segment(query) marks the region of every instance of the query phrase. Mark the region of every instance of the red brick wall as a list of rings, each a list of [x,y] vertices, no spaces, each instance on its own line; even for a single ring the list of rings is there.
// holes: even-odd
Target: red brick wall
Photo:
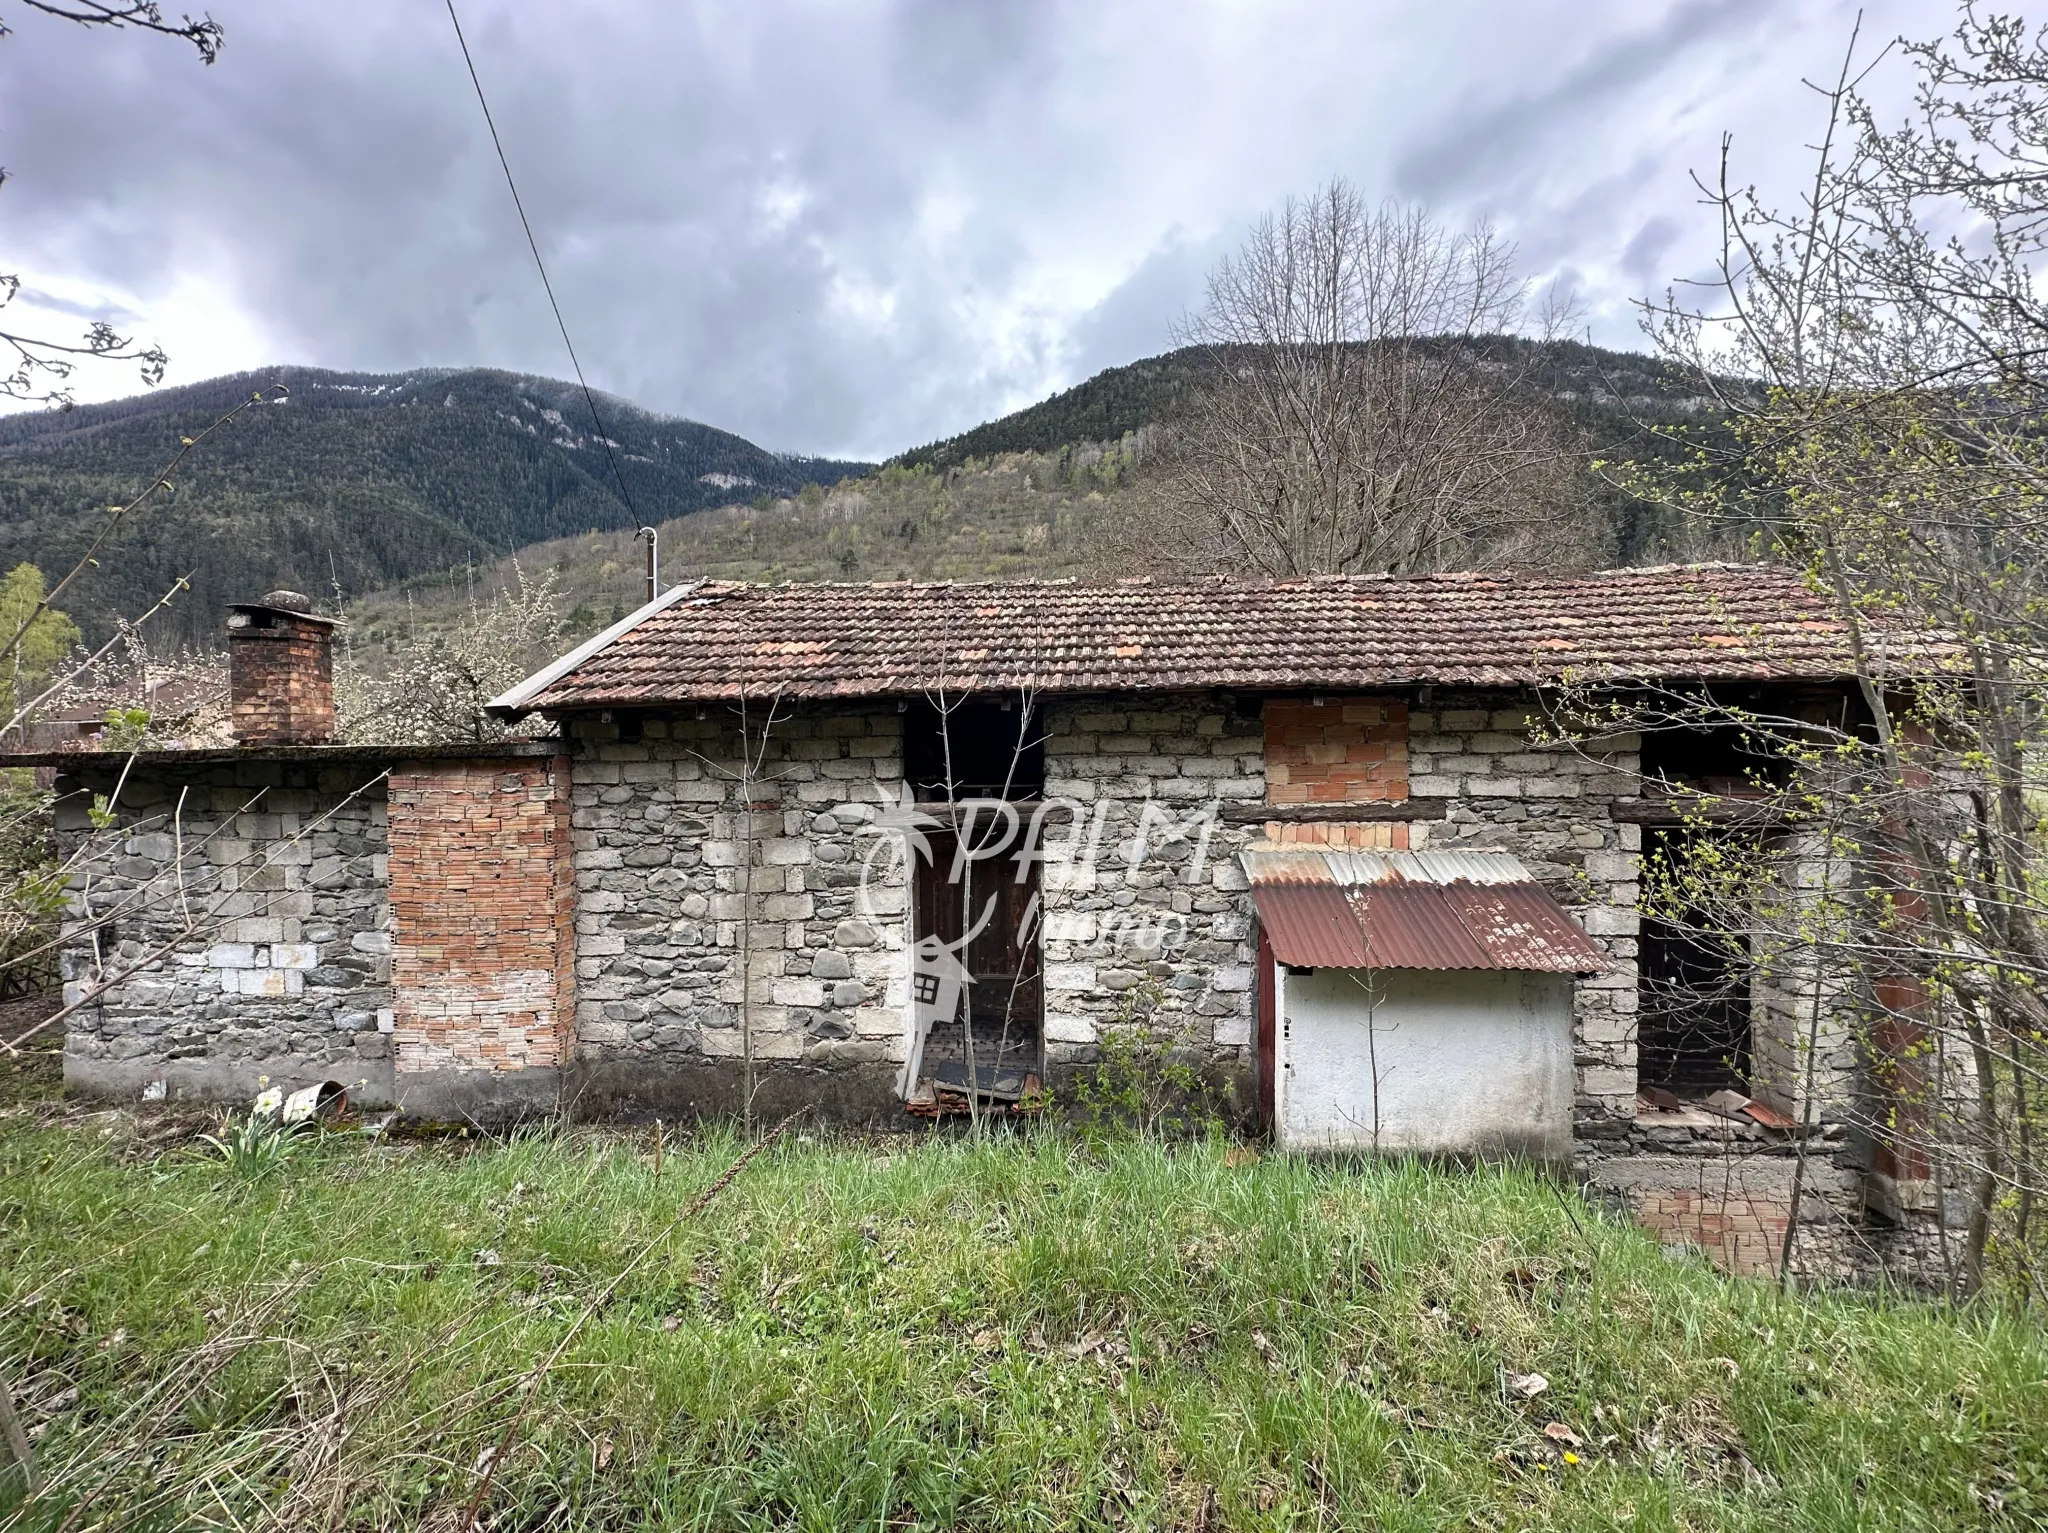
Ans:
[[[1267,802],[1276,805],[1340,803],[1406,799],[1408,795],[1408,709],[1405,699],[1352,696],[1321,700],[1269,699],[1264,708]]]
[[[1633,1197],[1635,1217],[1641,1225],[1668,1243],[1685,1243],[1701,1247],[1716,1267],[1730,1273],[1752,1275],[1777,1271],[1790,1212],[1789,1198],[1761,1197],[1737,1191],[1674,1189],[1643,1190]]]
[[[331,741],[335,728],[330,627],[324,624],[296,621],[288,614],[277,614],[272,627],[232,627],[229,632],[232,727],[237,740],[246,744],[316,744]]]
[[[392,913],[395,1069],[400,1073],[447,1068],[506,1070],[562,1066],[569,1060],[574,1012],[573,977],[574,886],[570,842],[568,758],[399,764],[389,782],[389,882]]]
[[[1402,822],[1380,822],[1358,823],[1323,822],[1292,823],[1268,820],[1264,826],[1265,840],[1275,845],[1313,846],[1347,850],[1410,850],[1410,825]]]

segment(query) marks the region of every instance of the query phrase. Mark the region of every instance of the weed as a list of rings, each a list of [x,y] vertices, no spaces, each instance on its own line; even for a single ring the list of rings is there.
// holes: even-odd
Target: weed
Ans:
[[[1074,1089],[1088,1127],[1095,1132],[1133,1131],[1149,1136],[1165,1133],[1198,1136],[1219,1135],[1225,1128],[1220,1094],[1198,1066],[1199,1055],[1187,1026],[1172,1027],[1154,1020],[1165,990],[1157,979],[1148,978],[1122,994],[1115,1017],[1101,1029],[1094,1068],[1078,1077]]]
[[[679,1220],[746,1148],[729,1132],[669,1135],[659,1179],[637,1140],[588,1129],[442,1145],[330,1138],[284,1176],[237,1184],[211,1160],[130,1156],[101,1121],[67,1127],[0,1116],[0,1374],[10,1380],[44,1491],[0,1527],[461,1528],[472,1505],[480,1528],[715,1528],[1378,1527],[1923,1529],[2020,1526],[2041,1515],[2048,1340],[2029,1316],[1957,1313],[1887,1295],[1797,1294],[1664,1259],[1657,1244],[1522,1172],[1235,1157],[1219,1144],[1056,1133],[857,1144],[819,1133],[771,1146],[699,1216]],[[1527,1397],[1503,1387],[1509,1375],[1547,1381]]]
[[[245,1181],[255,1181],[273,1174],[287,1164],[305,1142],[296,1128],[283,1125],[274,1114],[252,1112],[239,1120],[224,1119],[219,1133],[199,1136],[198,1143]]]

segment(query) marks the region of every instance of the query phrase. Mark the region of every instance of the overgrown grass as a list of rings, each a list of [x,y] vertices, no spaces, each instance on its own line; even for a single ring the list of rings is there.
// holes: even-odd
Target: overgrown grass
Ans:
[[[8,1526],[111,1526],[152,1511],[162,1526],[460,1526],[498,1447],[479,1523],[499,1528],[1568,1527],[1946,1528],[2026,1525],[2048,1512],[2048,1344],[2032,1322],[1863,1295],[1792,1296],[1680,1262],[1528,1175],[1255,1158],[1217,1146],[1085,1142],[1050,1131],[987,1143],[783,1141],[701,1214],[661,1234],[742,1148],[722,1134],[670,1145],[657,1177],[649,1140],[602,1132],[447,1145],[381,1145],[335,1135],[253,1181],[189,1146],[151,1146],[125,1118],[53,1124],[21,1108],[0,1122],[0,1363],[22,1402],[46,1488]],[[538,1366],[649,1242],[654,1245],[546,1370]],[[1504,1381],[1534,1371],[1549,1388],[1525,1400]]]

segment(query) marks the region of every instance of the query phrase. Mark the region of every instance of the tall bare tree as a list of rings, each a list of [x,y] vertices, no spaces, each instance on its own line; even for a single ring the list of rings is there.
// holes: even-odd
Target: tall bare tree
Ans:
[[[1334,180],[1304,201],[1289,200],[1210,274],[1205,305],[1176,339],[1206,352],[1207,371],[1149,451],[1148,504],[1119,534],[1124,552],[1139,566],[1287,576],[1323,572],[1414,572],[1478,563],[1548,562],[1581,554],[1583,539],[1558,535],[1573,527],[1584,457],[1556,409],[1526,387],[1540,350],[1510,335],[1526,316],[1526,284],[1515,275],[1516,250],[1485,225],[1455,233],[1420,210],[1391,204],[1370,208],[1344,180]]]

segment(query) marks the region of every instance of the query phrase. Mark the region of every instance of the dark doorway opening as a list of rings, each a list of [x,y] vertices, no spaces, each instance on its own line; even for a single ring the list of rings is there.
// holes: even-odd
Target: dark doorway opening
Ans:
[[[1045,774],[1044,738],[1036,711],[1026,702],[1015,698],[992,701],[968,700],[941,705],[922,699],[910,703],[904,718],[904,771],[919,801],[942,802],[976,798],[1030,800],[1042,797]]]
[[[1752,1069],[1752,1002],[1748,940],[1743,934],[1718,931],[1706,910],[1687,904],[1642,921],[1639,949],[1638,1080],[1644,1088],[1662,1088],[1681,1096],[1700,1097],[1728,1087],[1746,1092]],[[1670,870],[1683,868],[1698,833],[1667,827],[1646,832],[1643,851],[1645,879],[1671,889]]]
[[[1731,721],[1707,725],[1647,730],[1643,736],[1640,762],[1645,778],[1671,786],[1734,797],[1753,796],[1785,784],[1788,766],[1773,729],[1760,722],[1754,729]]]
[[[1010,828],[1003,816],[983,817],[967,829],[970,849],[994,853],[980,860],[959,857],[960,829],[929,833],[930,860],[917,862],[914,889],[916,936],[921,948],[932,938],[964,965],[957,1003],[931,1023],[922,1054],[918,1077],[964,1088],[971,1076],[983,1095],[1012,1099],[1023,1093],[1025,1076],[1042,1074],[1042,975],[1038,935],[1039,895],[1037,859],[1022,855],[1020,830],[1006,846],[1002,840]],[[931,964],[919,959],[912,983],[925,982],[936,996],[942,993]]]

